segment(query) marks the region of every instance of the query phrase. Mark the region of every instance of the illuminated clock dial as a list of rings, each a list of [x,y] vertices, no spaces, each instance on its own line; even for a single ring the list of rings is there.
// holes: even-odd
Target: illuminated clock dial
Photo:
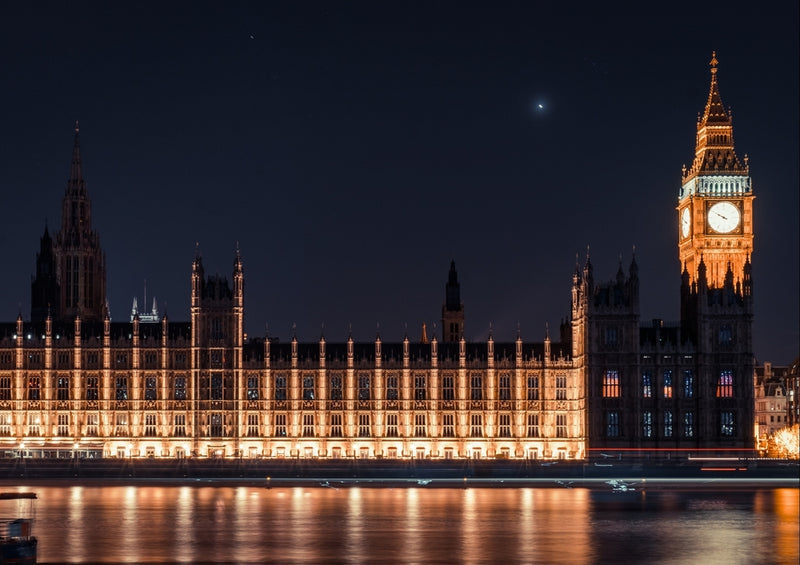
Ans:
[[[688,207],[683,209],[681,216],[681,232],[683,237],[687,237],[689,234],[691,226],[691,216],[690,211]]]
[[[740,213],[737,207],[730,202],[723,201],[715,204],[709,208],[707,218],[709,226],[715,231],[719,233],[729,233],[738,227],[740,220]]]

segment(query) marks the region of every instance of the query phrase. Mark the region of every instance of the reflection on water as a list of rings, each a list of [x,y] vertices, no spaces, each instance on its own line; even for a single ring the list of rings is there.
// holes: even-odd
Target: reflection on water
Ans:
[[[50,487],[26,486],[18,489],[38,492],[36,531],[40,541],[40,562],[187,562],[372,563],[376,562],[431,563],[459,562],[464,563],[512,562],[517,563],[691,563],[695,562],[758,563],[797,563],[800,555],[798,548],[798,489],[714,492],[667,491],[624,493],[623,497],[581,489],[485,488],[453,489],[411,488],[271,488],[204,486],[86,486]]]

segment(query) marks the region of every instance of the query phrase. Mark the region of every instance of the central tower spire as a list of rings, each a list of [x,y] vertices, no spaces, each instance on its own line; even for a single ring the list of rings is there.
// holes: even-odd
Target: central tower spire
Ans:
[[[442,331],[444,343],[454,343],[459,341],[463,335],[464,329],[464,306],[461,301],[460,292],[460,285],[458,281],[457,274],[454,261],[451,262],[446,289],[445,303],[442,308]]]
[[[83,176],[80,152],[79,124],[76,120],[73,152],[69,176],[62,203],[61,231],[56,235],[53,245],[56,259],[60,296],[59,318],[69,322],[77,316],[86,321],[103,321],[106,302],[106,283],[105,258],[101,248],[99,234],[92,229],[92,206]]]

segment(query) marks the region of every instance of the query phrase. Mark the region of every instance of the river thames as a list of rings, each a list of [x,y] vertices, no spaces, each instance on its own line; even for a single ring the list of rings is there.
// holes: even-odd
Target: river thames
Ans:
[[[799,490],[795,488],[732,489],[667,489],[614,493],[610,489],[560,488],[380,488],[355,486],[271,487],[217,485],[211,482],[194,485],[150,485],[42,486],[37,484],[5,485],[2,490],[37,492],[35,533],[39,539],[39,563],[203,563],[631,563],[798,563]]]

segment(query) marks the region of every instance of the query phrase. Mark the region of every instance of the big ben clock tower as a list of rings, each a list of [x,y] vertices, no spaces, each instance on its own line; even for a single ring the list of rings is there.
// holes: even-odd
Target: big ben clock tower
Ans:
[[[718,90],[716,56],[712,53],[710,90],[704,112],[697,125],[695,158],[690,168],[684,167],[682,185],[677,208],[679,227],[679,254],[682,270],[688,274],[690,283],[696,283],[701,262],[705,267],[705,276],[709,288],[722,288],[728,269],[732,272],[735,281],[743,281],[745,265],[749,262],[753,249],[753,215],[752,210],[754,197],[747,155],[743,165],[735,154],[731,112],[724,107]]]

